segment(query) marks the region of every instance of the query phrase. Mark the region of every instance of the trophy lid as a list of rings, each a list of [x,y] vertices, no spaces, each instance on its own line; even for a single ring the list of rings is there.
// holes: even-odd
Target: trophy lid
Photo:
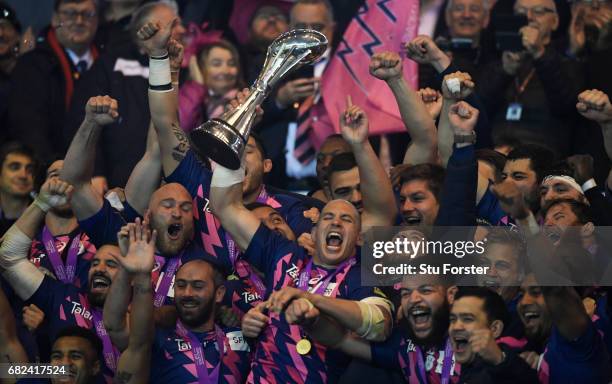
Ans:
[[[327,48],[328,44],[327,38],[321,33],[315,30],[307,29],[295,29],[284,33],[277,37],[274,42],[270,45],[269,50],[270,53],[275,56],[284,51],[289,51],[302,52],[305,50],[310,50],[310,53],[299,62],[302,64],[308,64],[313,62],[323,54]]]

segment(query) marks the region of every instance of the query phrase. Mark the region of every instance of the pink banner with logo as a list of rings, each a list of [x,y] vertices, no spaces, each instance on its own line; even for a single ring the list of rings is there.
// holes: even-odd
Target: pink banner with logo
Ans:
[[[419,0],[367,0],[349,25],[322,79],[322,94],[326,109],[335,131],[339,133],[339,117],[346,107],[346,95],[351,95],[353,103],[363,108],[368,115],[371,135],[405,131],[395,99],[385,82],[377,79],[369,74],[370,57],[375,53],[385,51],[399,52],[405,58],[403,43],[409,41],[417,35],[419,16]],[[405,79],[414,89],[417,85],[417,64],[410,60],[404,60],[403,67]],[[319,136],[319,131],[314,134]]]

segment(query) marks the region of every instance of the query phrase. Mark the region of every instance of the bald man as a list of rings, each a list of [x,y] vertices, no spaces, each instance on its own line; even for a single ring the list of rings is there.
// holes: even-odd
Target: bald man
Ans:
[[[325,205],[318,221],[311,234],[316,249],[312,257],[298,244],[271,230],[251,211],[244,206],[242,195],[243,170],[232,171],[217,165],[211,183],[211,209],[242,252],[245,259],[264,274],[267,302],[255,306],[243,319],[243,331],[247,337],[257,337],[258,345],[247,383],[269,382],[274,383],[297,382],[335,382],[348,363],[348,358],[309,339],[305,330],[314,325],[307,323],[312,311],[332,319],[345,328],[367,338],[380,341],[388,335],[391,327],[391,311],[388,303],[375,288],[362,286],[359,264],[359,245],[361,241],[361,216],[353,204],[344,200],[332,200]],[[291,314],[284,309],[291,303],[297,303],[304,312]],[[317,329],[327,328],[323,318],[316,322]],[[266,306],[270,312],[263,311]]]
[[[107,96],[91,97],[86,106],[86,116],[71,144],[66,156],[60,177],[74,186],[74,192],[71,197],[71,204],[80,226],[90,237],[91,241],[97,246],[118,243],[117,235],[123,226],[139,217],[143,217],[158,234],[156,245],[156,267],[153,271],[152,279],[156,289],[154,297],[156,307],[172,303],[174,274],[180,265],[188,260],[199,258],[204,254],[204,250],[192,241],[194,230],[191,194],[178,183],[169,183],[159,188],[161,165],[157,140],[154,129],[150,128],[147,146],[147,152],[134,169],[125,188],[126,201],[122,212],[117,211],[107,200],[94,191],[90,183],[96,143],[104,126],[111,124],[119,118],[117,101]],[[127,251],[127,241],[120,241],[121,250],[124,255]]]

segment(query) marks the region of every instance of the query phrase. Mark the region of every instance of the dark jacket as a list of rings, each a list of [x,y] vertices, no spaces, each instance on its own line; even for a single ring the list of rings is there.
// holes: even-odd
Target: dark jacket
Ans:
[[[509,76],[504,72],[501,61],[486,75],[487,80],[479,87],[479,93],[486,105],[493,127],[493,136],[506,135],[515,137],[525,142],[536,143],[550,147],[562,156],[568,156],[570,147],[572,128],[577,115],[575,107],[578,93],[582,90],[582,74],[578,69],[578,65],[576,61],[563,57],[559,51],[550,45],[542,57],[536,60],[526,61],[519,70],[517,76]],[[517,101],[522,107],[522,115],[520,121],[507,121],[506,116],[508,106]],[[527,83],[522,93],[517,90],[521,83]]]
[[[148,79],[138,72],[148,68],[148,59],[137,52],[136,48],[131,45],[122,52],[114,54],[110,53],[104,54],[100,58],[82,79],[75,91],[73,100],[63,135],[67,146],[83,120],[85,112],[84,107],[90,97],[100,95],[108,95],[118,101],[120,119],[115,123],[104,127],[98,146],[96,157],[96,174],[107,176],[109,188],[125,186],[133,168],[143,155],[145,151],[147,132],[150,119],[147,90],[148,86]]]
[[[531,383],[538,384],[537,372],[529,367],[526,362],[519,357],[516,353],[511,351],[504,346],[500,344],[506,355],[504,361],[500,364],[496,366],[486,363],[478,355],[471,364],[466,364],[461,366],[461,373],[458,384],[468,383],[471,384],[485,384],[494,383],[501,384],[505,383],[512,384],[517,383],[526,384]]]
[[[50,38],[50,31],[45,41],[38,44],[36,48],[20,57],[12,75],[8,110],[9,124],[9,136],[28,145],[32,148],[43,163],[49,163],[58,157],[63,157],[66,148],[62,140],[62,128],[64,124],[67,108],[67,102],[70,98],[73,88],[79,82],[79,74],[66,52],[62,49],[54,38]]]

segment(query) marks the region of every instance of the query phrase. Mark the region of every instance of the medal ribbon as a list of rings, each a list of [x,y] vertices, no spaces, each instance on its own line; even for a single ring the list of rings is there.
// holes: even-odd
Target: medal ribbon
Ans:
[[[316,290],[311,293],[323,295],[327,287],[333,278],[339,273],[351,267],[356,263],[356,259],[352,257],[339,265],[333,272],[328,274],[323,282],[319,284]],[[313,265],[313,259],[311,258],[308,263],[304,269],[300,274],[298,282],[298,288],[305,291],[308,291],[311,272]]]
[[[166,265],[167,267],[163,275],[162,279],[157,288],[155,292],[154,299],[154,307],[159,308],[164,304],[165,299],[168,294],[171,283],[174,277],[179,265],[182,258],[184,252],[183,252],[177,256],[170,259]]]
[[[95,331],[97,335],[101,340],[103,345],[103,352],[104,360],[106,365],[112,372],[116,372],[117,366],[117,361],[119,353],[113,345],[107,332],[104,326],[103,321],[102,312],[96,309],[92,309],[91,312]]]
[[[76,273],[77,258],[80,247],[80,234],[77,234],[71,242],[66,260],[66,264],[64,265],[55,245],[55,240],[46,225],[43,229],[42,234],[43,243],[48,255],[50,261],[53,267],[55,275],[58,279],[64,283],[70,284],[73,283]]]
[[[444,358],[443,362],[441,380],[441,384],[448,384],[450,380],[452,363],[452,350],[450,340],[451,339],[447,338],[444,351]],[[419,381],[426,384],[428,381],[424,363],[422,349],[418,346],[416,346],[417,364],[419,371],[420,376]]]
[[[215,325],[216,340],[219,351],[219,361],[214,368],[210,374],[206,366],[204,350],[201,343],[196,336],[183,325],[180,320],[177,320],[176,333],[184,339],[189,341],[193,355],[199,384],[217,384],[219,380],[220,367],[224,353],[225,344],[224,343],[225,335],[219,326]]]

